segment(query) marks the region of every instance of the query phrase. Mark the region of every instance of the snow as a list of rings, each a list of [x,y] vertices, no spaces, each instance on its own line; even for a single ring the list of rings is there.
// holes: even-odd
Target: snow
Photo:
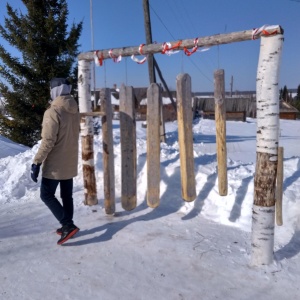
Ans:
[[[81,161],[79,165],[79,174],[74,180],[75,223],[82,229],[77,235],[61,246],[57,246],[58,235],[54,232],[59,225],[39,197],[40,177],[37,185],[30,178],[30,165],[39,145],[30,149],[1,137],[0,150],[0,229],[0,298],[5,300],[16,299],[88,299],[133,299],[139,300],[165,299],[169,300],[220,299],[240,300],[245,299],[299,299],[300,261],[300,205],[298,195],[300,188],[300,121],[280,120],[280,146],[284,146],[284,165],[283,226],[275,226],[274,262],[268,266],[254,267],[250,265],[252,204],[253,200],[253,177],[255,170],[256,132],[256,119],[249,119],[245,122],[227,121],[228,185],[228,196],[219,197],[216,159],[215,126],[214,120],[201,120],[193,124],[195,169],[197,198],[194,202],[186,203],[181,199],[179,150],[176,122],[166,123],[167,143],[161,145],[161,200],[159,208],[153,209],[146,206],[146,129],[137,121],[137,208],[129,212],[124,211],[120,204],[121,181],[120,134],[119,121],[113,123],[115,165],[116,205],[116,216],[106,216],[103,206],[102,136],[95,136],[95,162],[99,205],[89,207],[83,204],[84,194]]]

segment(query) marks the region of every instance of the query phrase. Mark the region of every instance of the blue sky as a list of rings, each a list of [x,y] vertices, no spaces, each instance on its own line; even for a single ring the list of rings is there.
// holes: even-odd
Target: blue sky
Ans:
[[[149,0],[152,26],[153,41],[160,43],[182,39],[201,37],[221,33],[227,33],[258,28],[265,24],[282,26],[284,30],[284,43],[280,76],[280,87],[296,88],[300,83],[300,1],[294,0],[195,0]],[[156,59],[167,82],[171,89],[176,88],[176,76],[181,73],[188,73],[192,79],[192,91],[213,91],[213,72],[219,68],[225,70],[225,88],[229,92],[231,76],[233,76],[233,91],[256,90],[256,75],[260,40],[254,40],[212,47],[209,51],[196,53],[189,57],[180,52],[171,56],[156,54]],[[93,0],[94,47],[96,50],[117,48],[128,46],[138,46],[145,42],[145,36],[142,0]],[[106,60],[104,67],[96,67],[96,87],[112,87],[113,83],[119,86],[123,83],[137,87],[149,85],[147,64],[139,65],[129,58],[123,58],[120,63],[115,63],[111,60]],[[82,35],[80,39],[81,46],[80,51],[84,52],[92,50],[90,12],[90,0],[69,0],[69,22],[77,22],[83,20],[84,24]],[[22,4],[21,0],[9,0],[12,7],[19,8]],[[0,0],[0,16],[5,14],[5,0]]]

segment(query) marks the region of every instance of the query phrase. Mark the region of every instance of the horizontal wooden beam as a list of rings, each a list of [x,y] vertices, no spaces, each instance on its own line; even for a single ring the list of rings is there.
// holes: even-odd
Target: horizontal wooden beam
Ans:
[[[244,41],[253,39],[255,30],[251,30],[242,31],[223,34],[218,34],[210,36],[203,37],[199,37],[196,44],[199,47],[209,47],[218,45]],[[96,51],[98,58],[102,60],[120,56],[124,57],[128,56],[137,55],[141,55],[140,50],[140,44],[139,46],[125,47],[113,49],[97,50],[82,53],[78,55],[78,60],[82,60],[93,61],[95,51]],[[255,34],[255,40],[263,36],[278,34],[283,34],[283,29],[278,25],[263,27],[266,29],[258,30]],[[195,47],[195,39],[187,39],[183,40],[169,42],[172,47],[176,46],[176,50],[182,50],[185,48],[189,49]],[[156,43],[142,46],[142,54],[144,55],[158,53],[162,52],[163,47],[165,43]]]
[[[80,116],[86,117],[84,116],[91,116],[96,117],[103,116],[106,114],[103,112],[86,112],[84,113],[80,113]]]

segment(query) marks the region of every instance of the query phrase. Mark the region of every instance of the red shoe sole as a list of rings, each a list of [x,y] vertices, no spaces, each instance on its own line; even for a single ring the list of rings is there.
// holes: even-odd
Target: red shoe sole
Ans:
[[[79,228],[74,229],[72,232],[71,232],[63,239],[58,241],[57,244],[60,245],[67,241],[68,240],[73,236],[79,231]]]

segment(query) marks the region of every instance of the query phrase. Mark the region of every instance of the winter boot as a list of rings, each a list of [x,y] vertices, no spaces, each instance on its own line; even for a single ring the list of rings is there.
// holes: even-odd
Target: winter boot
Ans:
[[[66,225],[62,227],[62,231],[61,238],[58,240],[57,244],[60,245],[67,241],[69,239],[76,234],[79,230],[79,228],[72,224],[73,225]]]

